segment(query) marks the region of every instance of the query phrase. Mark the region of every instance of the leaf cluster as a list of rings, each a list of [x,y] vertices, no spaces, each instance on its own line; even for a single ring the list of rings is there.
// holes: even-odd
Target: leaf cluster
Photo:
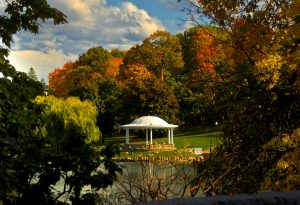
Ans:
[[[55,25],[60,24],[67,23],[66,16],[62,12],[57,9],[52,7],[48,4],[47,0],[7,0],[3,2],[5,6],[4,12],[0,16],[0,35],[2,42],[5,46],[10,47],[13,40],[13,35],[22,30],[28,31],[37,34],[41,26],[40,21],[44,22],[47,20],[52,19]],[[1,46],[1,51],[3,48]]]

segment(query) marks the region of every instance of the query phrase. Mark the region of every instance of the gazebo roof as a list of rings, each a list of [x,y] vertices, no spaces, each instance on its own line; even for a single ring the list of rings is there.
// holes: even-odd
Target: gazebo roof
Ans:
[[[167,122],[160,118],[155,116],[143,116],[132,121],[130,124],[123,125],[119,126],[124,129],[128,128],[131,129],[151,129],[149,128],[158,129],[175,128],[179,125],[169,124]]]

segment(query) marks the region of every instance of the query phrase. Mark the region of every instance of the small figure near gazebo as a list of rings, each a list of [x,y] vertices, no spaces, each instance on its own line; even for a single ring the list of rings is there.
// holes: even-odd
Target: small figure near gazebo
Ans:
[[[143,116],[132,121],[130,124],[123,125],[119,126],[126,131],[125,145],[125,149],[156,149],[174,149],[173,132],[174,128],[175,128],[179,127],[177,126],[179,125],[169,124],[167,122],[160,118],[155,116]],[[143,145],[129,144],[130,137],[129,133],[130,129],[142,129],[146,131],[146,145]],[[168,144],[160,145],[154,145],[153,142],[153,129],[167,129],[168,131]],[[149,137],[150,139],[150,144],[149,141]]]

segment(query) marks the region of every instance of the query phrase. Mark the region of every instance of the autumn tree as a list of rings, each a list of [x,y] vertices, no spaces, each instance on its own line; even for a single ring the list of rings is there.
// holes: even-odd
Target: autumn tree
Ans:
[[[225,31],[228,37],[223,43],[230,51],[226,55],[227,61],[220,75],[220,82],[217,86],[217,107],[222,110],[225,118],[222,142],[206,160],[198,165],[198,178],[194,181],[195,189],[200,188],[208,195],[217,194],[253,193],[261,191],[266,184],[270,185],[267,189],[277,189],[268,179],[279,180],[281,172],[273,171],[279,169],[286,171],[287,176],[292,176],[293,171],[285,168],[293,165],[282,166],[282,162],[288,155],[299,156],[298,147],[298,135],[294,133],[299,126],[299,93],[297,83],[299,68],[299,46],[299,33],[294,30],[299,27],[299,1],[231,1],[226,2],[201,0],[196,2],[191,0],[187,10],[196,20],[195,16],[205,16],[205,19],[198,19],[217,25]],[[300,181],[293,181],[295,186],[299,186]],[[286,139],[293,139],[294,143],[290,144],[291,141]]]
[[[97,46],[99,47],[94,47],[87,50],[87,52],[80,55],[77,61],[76,62],[77,65],[82,66],[89,66],[95,71],[97,71],[104,72],[103,65],[104,63],[112,57],[110,53],[105,49],[101,46]]]
[[[110,53],[101,47],[95,47],[88,50],[85,54],[81,55],[75,63],[71,62],[66,63],[62,68],[58,68],[49,74],[49,83],[50,93],[58,97],[62,97],[66,98],[70,96],[76,96],[83,100],[89,100],[95,103],[99,114],[97,117],[97,125],[99,126],[104,137],[107,137],[113,134],[117,129],[117,125],[119,124],[120,108],[120,102],[119,98],[120,88],[115,78],[119,73],[119,68],[122,63],[122,57],[114,57],[110,56]],[[122,53],[122,51],[115,50],[114,52],[118,52]]]
[[[181,41],[183,45],[185,63],[187,64],[186,67],[187,71],[192,72],[201,72],[204,76],[209,74],[213,77],[216,72],[216,68],[219,62],[225,58],[225,53],[223,47],[223,42],[226,38],[225,32],[216,27],[208,26],[198,26],[188,29],[190,30],[185,31],[181,38]]]
[[[185,64],[184,71],[181,75],[185,86],[188,91],[182,100],[181,105],[184,115],[183,120],[187,123],[199,123],[203,125],[213,125],[216,121],[215,98],[216,93],[215,92],[216,84],[219,80],[219,71],[222,67],[225,60],[225,50],[222,43],[226,36],[222,30],[215,27],[208,26],[198,27],[193,27],[186,31],[181,35],[179,35],[183,49],[183,53]]]
[[[115,78],[117,77],[119,73],[120,67],[123,63],[123,58],[121,57],[114,57],[110,59],[103,64],[104,70],[104,76],[108,78]]]
[[[183,68],[184,63],[182,59],[181,46],[178,36],[173,35],[166,31],[157,31],[144,40],[141,45],[134,46],[129,50],[124,58],[124,65],[131,65],[142,64],[146,66],[148,70],[155,74],[155,76],[160,78],[163,82],[165,78],[170,75],[175,73],[179,70]]]
[[[68,97],[69,96],[77,96],[81,98],[79,99],[86,100],[92,100],[96,98],[98,90],[98,81],[102,78],[102,74],[99,72],[95,72],[92,67],[88,66],[77,66],[69,72],[69,73],[66,77],[65,81],[69,87]]]
[[[63,97],[65,98],[69,96],[77,96],[83,99],[87,99],[91,100],[94,99],[97,94],[98,90],[97,85],[99,79],[103,75],[98,71],[94,71],[92,67],[88,66],[79,66],[73,62],[68,62],[64,64],[63,68],[56,68],[53,72],[49,73],[49,84],[50,94],[54,95],[57,97]]]
[[[144,66],[140,64],[141,65],[132,65],[122,71],[125,78],[123,76],[124,82],[123,89],[121,98],[123,106],[123,114],[131,119],[133,119],[139,116],[148,115],[156,115],[161,117],[171,122],[175,122],[178,120],[177,115],[179,107],[178,102],[175,95],[172,89],[165,83],[159,79]]]
[[[155,114],[170,120],[171,121],[178,120],[177,116],[178,108],[177,91],[182,90],[179,81],[177,81],[177,76],[184,66],[182,55],[181,46],[178,36],[173,35],[166,31],[157,31],[144,40],[141,45],[133,46],[126,54],[123,60],[123,64],[121,67],[119,78],[124,81],[127,81],[124,92],[130,96],[124,95],[123,97],[127,96],[130,103],[125,110],[130,112],[127,114],[131,115],[135,112],[139,115]],[[137,103],[135,108],[133,103]],[[170,95],[166,95],[169,91]]]
[[[57,68],[53,71],[49,73],[48,80],[49,93],[57,97],[67,97],[69,93],[70,86],[66,81],[67,76],[68,76],[71,71],[75,66],[76,65],[72,62],[68,62],[64,64],[62,68]]]
[[[144,80],[148,78],[152,78],[154,76],[153,73],[150,72],[145,65],[141,64],[134,64],[122,68],[118,77],[118,78],[121,82],[125,83],[128,81],[136,79],[137,80]]]

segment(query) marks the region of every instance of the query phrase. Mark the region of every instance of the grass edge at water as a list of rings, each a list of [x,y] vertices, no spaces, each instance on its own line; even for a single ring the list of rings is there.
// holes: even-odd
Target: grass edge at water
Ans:
[[[183,126],[174,130],[174,143],[177,149],[190,148],[201,148],[208,151],[209,150],[216,145],[223,133],[222,131],[222,127],[205,128],[197,126]],[[120,135],[115,136],[104,139],[106,144],[110,143],[123,145],[125,141],[125,134],[120,132]],[[141,144],[145,143],[145,139],[140,137],[130,136],[130,143],[135,144]],[[159,144],[163,144],[168,142],[168,137],[157,138],[153,135],[153,143]]]

